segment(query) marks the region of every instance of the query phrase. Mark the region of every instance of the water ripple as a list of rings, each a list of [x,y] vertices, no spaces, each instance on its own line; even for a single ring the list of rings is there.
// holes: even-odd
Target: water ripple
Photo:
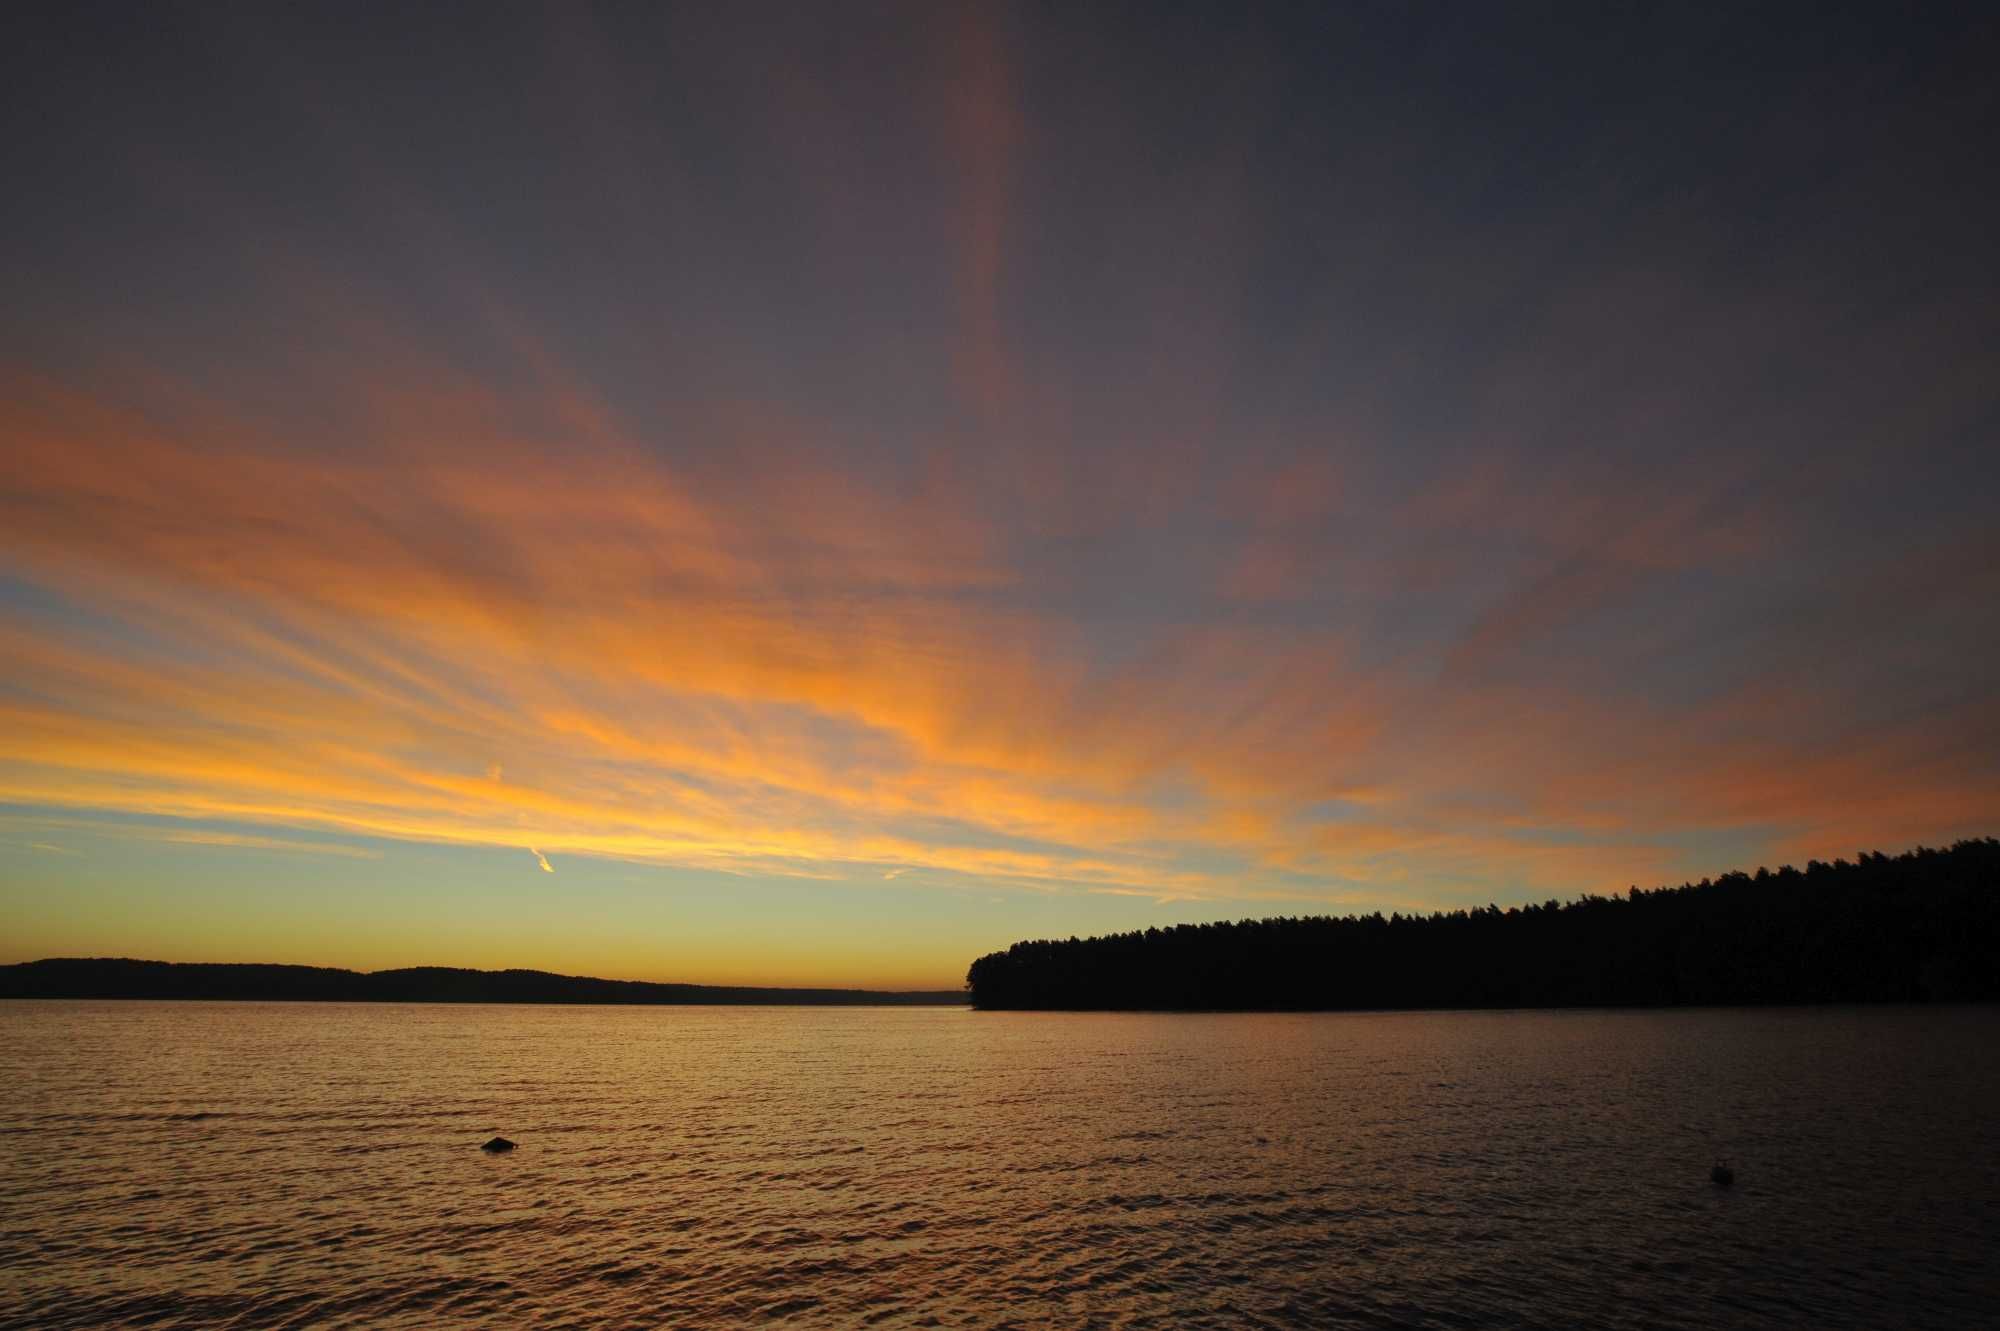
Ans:
[[[1125,1328],[1815,1325],[1825,1327],[2000,1325],[1992,1253],[2000,1248],[2000,1015],[1991,1010],[1232,1016],[974,1014],[957,1010],[669,1009],[17,1003],[0,1005],[0,1325],[11,1327],[799,1326]],[[1725,1192],[1705,1180],[1714,1154],[1734,1157],[1741,1179]],[[520,1143],[506,1156],[476,1149],[497,1132]]]

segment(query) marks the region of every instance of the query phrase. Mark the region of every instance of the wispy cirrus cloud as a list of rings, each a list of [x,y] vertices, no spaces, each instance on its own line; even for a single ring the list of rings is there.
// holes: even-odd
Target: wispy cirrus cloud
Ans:
[[[1607,553],[1579,543],[1570,564],[1602,569],[1561,612],[1464,609],[1458,623],[1385,657],[1363,634],[1245,620],[1217,601],[1208,622],[1144,624],[1115,644],[1065,604],[1044,605],[1004,546],[936,494],[891,499],[846,481],[823,507],[764,509],[761,489],[688,478],[628,440],[585,465],[550,468],[541,449],[498,431],[473,467],[465,443],[499,408],[470,410],[441,450],[405,438],[389,471],[366,453],[328,458],[212,428],[197,444],[89,397],[24,382],[7,442],[18,460],[9,548],[17,569],[98,627],[46,607],[10,613],[0,631],[13,679],[0,799],[221,818],[478,846],[532,835],[541,868],[549,850],[748,872],[837,876],[923,868],[973,878],[1187,897],[1266,893],[1337,901],[1356,883],[1392,897],[1433,883],[1528,879],[1568,887],[1673,872],[1703,828],[1752,828],[1800,846],[1873,825],[1894,841],[1976,823],[1994,791],[1973,750],[1887,734],[1869,743],[1912,749],[1893,791],[1867,792],[1855,762],[1811,751],[1841,692],[1758,727],[1748,681],[1676,707],[1515,677],[1470,678],[1471,661],[1546,643],[1608,611],[1645,603],[1647,550],[1699,525],[1623,528]],[[1310,511],[1331,492],[1279,487],[1279,511]],[[1315,808],[1359,799],[1368,820],[1324,823]],[[1567,829],[1587,845],[1538,846],[1520,827]],[[1358,604],[1386,614],[1398,589],[1362,585]],[[1528,565],[1519,605],[1545,597]],[[1452,518],[1461,531],[1481,514],[1459,503]]]
[[[2000,564],[1991,539],[1992,283],[1973,209],[1924,207],[1940,106],[1984,83],[1947,62],[1923,82],[1945,101],[1856,113],[1847,76],[1779,71],[1761,96],[1683,134],[1637,89],[1598,87],[1591,32],[1551,35],[1529,74],[1476,34],[1428,34],[1459,58],[1380,68],[1368,17],[1328,15],[1345,40],[1258,15],[1225,33],[1161,17],[1135,66],[1131,33],[1095,14],[879,14],[867,22],[567,14],[493,38],[542,75],[462,124],[383,114],[457,68],[451,43],[357,83],[272,14],[244,20],[217,96],[190,87],[141,133],[101,134],[84,97],[52,110],[100,187],[172,226],[138,244],[105,212],[20,227],[22,310],[0,341],[0,801],[100,820],[206,820],[232,829],[201,845],[301,849],[349,837],[675,867],[764,883],[876,885],[915,895],[996,883],[1043,897],[1414,906],[1654,881],[1736,864],[1987,832],[2000,808]],[[1588,117],[1553,99],[1501,100],[1467,133],[1455,68],[1539,88],[1584,78]]]

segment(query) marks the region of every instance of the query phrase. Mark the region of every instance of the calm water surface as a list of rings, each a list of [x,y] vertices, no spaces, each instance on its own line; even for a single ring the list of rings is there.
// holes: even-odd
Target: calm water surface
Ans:
[[[601,1008],[12,1002],[0,1004],[0,1324],[20,1327],[794,1325],[917,1327],[2000,1326],[2000,1011],[1990,1009],[1190,1016],[983,1014],[954,1009]],[[1718,1153],[1739,1167],[1733,1190],[1707,1182]],[[476,1149],[495,1132],[521,1143],[511,1156]]]

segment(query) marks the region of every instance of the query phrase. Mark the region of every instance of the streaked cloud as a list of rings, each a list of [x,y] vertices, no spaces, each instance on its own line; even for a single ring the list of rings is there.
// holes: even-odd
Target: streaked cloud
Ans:
[[[164,219],[150,259],[105,209],[60,225],[12,221],[22,295],[0,347],[0,803],[215,853],[254,849],[360,860],[386,844],[564,860],[565,891],[596,861],[660,867],[732,885],[986,902],[986,891],[1201,916],[1210,905],[1402,910],[1581,891],[1991,831],[2000,807],[2000,566],[1991,450],[1993,287],[1985,230],[1930,197],[1953,173],[1912,150],[1976,81],[1937,50],[1926,102],[1853,92],[1837,30],[1822,69],[1774,68],[1769,91],[1688,128],[1637,83],[1602,89],[1595,28],[1545,35],[1530,79],[1509,45],[1446,32],[1437,64],[1378,65],[1371,17],[1326,14],[1327,32],[1162,17],[1141,43],[1108,16],[911,10],[851,21],[576,12],[492,37],[540,75],[499,100],[449,44],[411,35],[364,84],[318,62],[285,15],[252,16],[185,78],[268,92],[269,117],[242,125],[239,98],[181,83],[143,127],[115,96],[63,100],[49,137],[130,215]],[[443,70],[470,89],[462,125],[389,116]],[[1496,104],[1470,131],[1448,68],[1552,94]],[[153,68],[148,53],[119,48],[104,69]]]
[[[269,836],[222,833],[200,830],[162,831],[151,839],[175,845],[237,847],[252,849],[335,856],[358,859],[380,859],[380,853],[366,848]]]

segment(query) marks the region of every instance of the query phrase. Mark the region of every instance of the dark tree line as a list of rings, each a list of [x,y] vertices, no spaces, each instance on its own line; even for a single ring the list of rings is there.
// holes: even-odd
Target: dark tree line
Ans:
[[[366,973],[342,969],[273,964],[175,963],[122,959],[50,959],[0,967],[0,998],[210,999],[215,1000],[673,1005],[679,1004],[786,1005],[839,1005],[964,1003],[963,993],[733,987],[617,981],[528,970],[486,971],[437,967],[410,968]]]
[[[2000,1000],[2000,840],[1986,838],[1935,849],[1741,873],[1679,887],[1534,905],[1413,915],[1280,918],[1170,927],[1082,940],[1021,942],[973,962],[967,978],[974,1006],[991,1009],[1314,1009],[1962,1001]]]

